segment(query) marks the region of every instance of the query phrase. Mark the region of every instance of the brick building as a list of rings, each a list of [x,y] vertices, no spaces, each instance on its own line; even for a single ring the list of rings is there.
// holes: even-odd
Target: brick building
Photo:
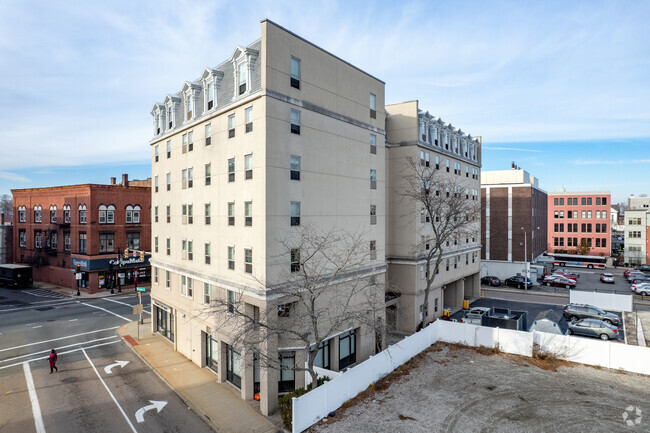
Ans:
[[[607,191],[585,192],[562,192],[548,193],[548,242],[547,249],[549,253],[556,252],[560,253],[575,251],[581,240],[585,239],[590,248],[588,255],[609,257],[611,253],[611,225],[610,221],[611,201],[611,193]]]
[[[547,194],[538,186],[538,180],[525,171],[513,165],[512,170],[496,171],[483,171],[481,179],[481,198],[482,202],[481,235],[482,248],[481,253],[482,260],[502,261],[511,262],[516,261],[531,262],[546,251],[547,209]]]
[[[34,280],[47,282],[69,287],[76,287],[75,275],[71,271],[78,263],[82,272],[81,289],[90,293],[107,289],[109,274],[124,286],[134,284],[134,268],[139,266],[138,273],[139,282],[148,282],[150,277],[147,253],[141,261],[140,254],[121,260],[118,254],[126,249],[150,252],[151,246],[151,194],[150,181],[130,181],[125,173],[119,185],[113,177],[110,185],[90,184],[12,190],[15,221],[13,255],[15,262],[30,264],[34,267]]]

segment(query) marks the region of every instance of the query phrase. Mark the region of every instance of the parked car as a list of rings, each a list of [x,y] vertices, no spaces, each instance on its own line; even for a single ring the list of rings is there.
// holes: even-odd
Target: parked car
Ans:
[[[579,278],[580,274],[576,272],[569,271],[564,269],[554,269],[552,273],[554,274],[561,275],[565,277],[573,280],[577,280]]]
[[[618,328],[601,320],[591,319],[584,319],[568,323],[568,331],[569,335],[580,335],[599,338],[603,340],[618,339]]]
[[[506,279],[503,283],[507,286],[514,287],[521,289],[525,289],[532,288],[533,284],[530,279],[523,276],[516,275]]]
[[[543,285],[549,286],[564,287],[568,289],[576,287],[576,282],[573,280],[565,277],[558,274],[553,274],[555,275],[550,275],[545,277],[543,281]]]
[[[610,273],[602,273],[600,277],[600,281],[603,283],[609,283],[613,284],[615,283],[614,276]]]
[[[650,265],[642,265],[637,267],[636,266],[635,270],[638,271],[648,274],[650,274]]]
[[[490,286],[499,286],[501,285],[501,281],[498,277],[492,276],[486,276],[481,278],[481,284],[487,285]]]
[[[563,316],[568,320],[572,322],[577,320],[586,319],[595,319],[605,321],[606,323],[613,324],[617,326],[621,323],[618,315],[606,312],[599,308],[591,305],[583,304],[567,304],[564,309]]]
[[[632,285],[631,288],[632,291],[643,296],[647,296],[650,292],[650,282],[640,282],[642,283],[637,283]]]
[[[627,275],[626,277],[628,281],[628,282],[632,283],[635,279],[645,278],[646,276],[643,272],[637,271],[630,271]]]

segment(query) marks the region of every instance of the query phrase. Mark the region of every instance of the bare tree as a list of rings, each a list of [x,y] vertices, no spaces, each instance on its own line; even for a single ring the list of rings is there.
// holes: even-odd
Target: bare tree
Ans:
[[[12,198],[11,196],[7,194],[3,194],[0,198],[0,214],[11,215],[13,215],[13,209]]]
[[[460,243],[461,238],[471,236],[478,236],[479,230],[477,224],[480,220],[480,203],[478,195],[470,194],[469,184],[463,182],[463,177],[423,164],[421,160],[406,157],[405,164],[405,185],[401,193],[400,197],[405,204],[409,216],[419,210],[421,222],[426,224],[428,235],[416,246],[418,255],[424,258],[426,269],[425,275],[426,285],[424,291],[424,305],[420,328],[427,324],[429,296],[443,259],[444,251],[452,245]],[[416,209],[412,209],[411,203],[416,204]]]
[[[232,340],[245,350],[255,353],[260,366],[281,370],[307,371],[310,375],[314,386],[318,386],[314,364],[320,345],[333,335],[346,329],[363,325],[377,332],[383,340],[383,319],[384,289],[372,276],[368,242],[362,234],[352,234],[336,229],[324,232],[313,226],[298,227],[291,238],[280,241],[283,253],[279,260],[287,271],[278,273],[278,283],[270,284],[257,280],[266,290],[267,302],[263,311],[245,302],[241,293],[232,298],[214,299],[202,314],[208,314],[216,320],[218,329],[224,330]],[[283,365],[276,351],[263,349],[270,342],[278,339],[306,351],[306,365]]]

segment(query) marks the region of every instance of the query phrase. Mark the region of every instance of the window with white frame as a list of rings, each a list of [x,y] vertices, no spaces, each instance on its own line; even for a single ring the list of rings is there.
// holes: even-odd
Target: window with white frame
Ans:
[[[171,140],[168,140],[166,143],[166,148],[167,156],[168,160],[171,156]]]
[[[371,92],[369,98],[370,118],[375,119],[376,119],[376,95],[372,93]]]
[[[159,145],[155,145],[154,150],[154,162],[158,162],[159,160]]]
[[[211,183],[211,163],[207,163],[206,165],[205,163],[205,185],[210,185]]]
[[[24,206],[20,206],[18,207],[19,217],[19,222],[23,223],[26,222],[26,207]]]
[[[205,144],[206,146],[211,145],[211,124],[206,124],[205,127]]]
[[[290,86],[300,90],[301,64],[301,60],[295,57],[291,56],[290,73]]]
[[[154,252],[157,253],[158,253],[159,249],[159,240],[158,236],[155,236],[154,239]]]
[[[188,183],[188,188],[192,188],[193,186],[193,168],[189,168],[187,169]]]
[[[114,218],[115,206],[111,205],[105,206],[107,205],[99,205],[99,224],[114,224]]]
[[[41,223],[42,221],[42,206],[38,205],[37,205],[33,207],[34,211],[34,222],[37,223]]]
[[[26,230],[22,229],[20,230],[19,231],[19,246],[24,248],[25,246],[26,248]]]
[[[253,107],[249,107],[245,109],[245,133],[248,133],[253,131]]]
[[[183,275],[181,275],[181,295],[186,296],[187,296],[187,276]]]
[[[245,221],[245,226],[252,226],[253,219],[252,212],[252,202],[250,201],[246,201],[245,203],[244,201]]]
[[[233,138],[235,135],[235,114],[232,114],[228,116],[228,128],[229,138]]]
[[[246,93],[248,80],[247,62],[241,62],[237,67],[237,90],[238,90],[237,94],[240,95]]]
[[[291,133],[300,135],[301,122],[300,115],[300,111],[292,109],[290,111],[290,129]]]
[[[376,139],[376,135],[372,134],[370,134],[370,153],[372,154],[376,154],[377,152]]]
[[[245,263],[245,272],[248,273],[252,273],[253,268],[252,259],[252,249],[244,249]]]
[[[215,95],[214,83],[210,82],[207,85],[206,93],[207,97],[207,110],[208,110],[212,109],[215,105],[215,99],[214,95]]]
[[[228,290],[226,291],[227,311],[227,312],[232,314],[235,310],[235,296],[234,291]]]
[[[211,223],[211,204],[209,203],[205,203],[204,205],[205,225],[210,225]]]
[[[166,238],[166,255],[169,256],[170,256],[171,252],[171,238]]]
[[[170,290],[171,286],[171,272],[166,270],[165,273],[165,286],[167,290]]]
[[[71,206],[68,204],[67,204],[63,206],[64,223],[66,224],[70,224],[71,222]]]
[[[252,179],[253,177],[253,164],[252,160],[253,156],[252,154],[247,154],[249,155],[245,155],[245,179]]]
[[[228,269],[230,270],[234,270],[235,268],[235,247],[233,246],[228,246],[227,249],[228,265]]]
[[[53,224],[57,223],[57,209],[56,205],[50,205],[50,223],[54,223]]]
[[[292,201],[291,204],[291,208],[290,225],[293,226],[299,226],[300,224],[301,210],[301,202],[297,201]]]
[[[234,226],[235,224],[235,202],[228,202],[227,206],[228,216],[228,225],[230,226]]]
[[[35,248],[42,248],[43,245],[42,240],[42,232],[40,231],[36,231],[34,237],[34,244]]]
[[[301,162],[301,156],[291,155],[290,162],[290,179],[293,180],[300,180]]]
[[[154,280],[154,284],[158,285],[159,283],[159,268],[155,267],[153,267]]]
[[[129,224],[139,224],[140,222],[140,217],[141,207],[138,205],[133,206],[129,204],[126,208],[126,223]]]
[[[211,262],[211,244],[208,242],[204,244],[204,248],[205,264],[210,264]]]
[[[235,160],[234,158],[230,158],[229,160],[228,158],[228,182],[234,182],[235,180]]]
[[[203,302],[206,306],[207,305],[211,304],[211,288],[209,283],[205,282],[203,284]]]
[[[126,238],[127,248],[131,250],[139,250],[140,248],[140,233],[138,232],[127,232],[126,234]]]

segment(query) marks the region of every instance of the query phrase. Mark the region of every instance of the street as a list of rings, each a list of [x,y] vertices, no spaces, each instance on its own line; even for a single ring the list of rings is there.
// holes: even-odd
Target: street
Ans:
[[[18,291],[0,288],[0,432],[35,432],[178,432],[182,431],[211,432],[210,428],[182,402],[178,396],[150,370],[116,334],[118,328],[136,318],[131,307],[138,302],[135,294],[105,298],[72,298],[42,289],[29,289]],[[53,347],[58,355],[58,372],[50,373],[47,357]],[[150,316],[150,300],[148,294],[143,294],[144,316]]]

